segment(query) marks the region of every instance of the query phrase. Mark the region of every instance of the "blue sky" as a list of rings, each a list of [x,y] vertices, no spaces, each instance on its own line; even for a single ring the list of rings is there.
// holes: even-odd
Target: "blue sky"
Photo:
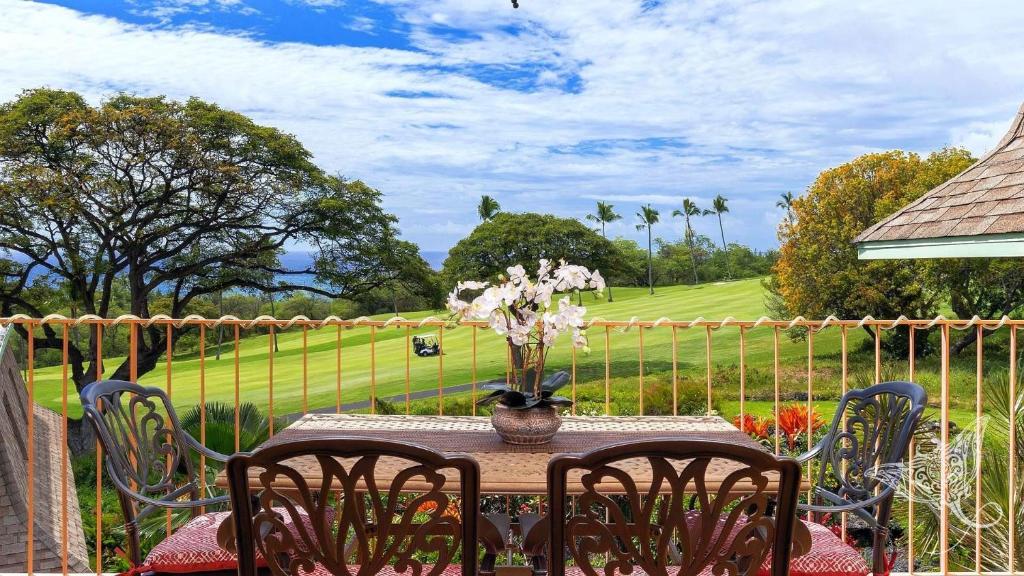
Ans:
[[[364,180],[384,193],[386,207],[400,217],[403,235],[428,250],[445,250],[476,225],[475,205],[482,193],[497,197],[505,210],[535,210],[582,218],[600,198],[612,202],[623,217],[608,233],[639,239],[634,212],[648,201],[663,212],[657,236],[679,239],[682,223],[668,216],[688,196],[706,207],[717,193],[729,198],[732,211],[725,219],[727,239],[763,248],[775,247],[776,201],[782,191],[802,192],[819,171],[867,152],[898,148],[924,153],[948,145],[964,146],[980,155],[996,142],[1024,97],[1024,17],[1017,1],[966,3],[868,1],[853,3],[793,1],[521,0],[517,11],[505,0],[61,0],[50,2],[0,1],[0,101],[12,98],[22,89],[47,86],[77,90],[95,103],[117,91],[205,98],[297,135],[325,169]],[[717,223],[709,218],[697,222],[698,231],[717,239]]]

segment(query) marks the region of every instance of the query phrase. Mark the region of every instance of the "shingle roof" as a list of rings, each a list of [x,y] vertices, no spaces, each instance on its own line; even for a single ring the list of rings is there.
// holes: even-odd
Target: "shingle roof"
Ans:
[[[853,242],[857,243],[875,241],[902,240],[1012,233],[1024,232],[1024,105],[1022,105],[1007,133],[992,151],[968,169],[930,191],[912,203],[862,232]]]

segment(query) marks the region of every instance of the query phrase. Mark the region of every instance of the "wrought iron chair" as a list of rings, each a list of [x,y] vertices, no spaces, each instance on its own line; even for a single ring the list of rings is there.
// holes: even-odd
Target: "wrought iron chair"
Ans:
[[[792,458],[779,458],[755,448],[720,442],[670,439],[656,439],[604,447],[581,456],[565,455],[555,457],[548,466],[550,536],[550,570],[553,576],[580,573],[590,576],[633,573],[690,576],[717,574],[786,576],[794,546],[795,510],[800,482],[800,467]],[[635,479],[638,466],[651,470],[652,485],[639,485]],[[687,504],[689,494],[697,494],[696,507],[691,510]],[[566,567],[567,560],[573,560],[574,567]]]
[[[431,576],[476,575],[477,527],[479,512],[479,469],[475,460],[466,456],[446,455],[424,447],[376,439],[340,436],[283,442],[230,457],[227,469],[239,559],[239,575],[254,576],[263,565],[275,576],[321,575],[368,576],[383,573]],[[300,509],[308,511],[308,523],[297,515]],[[461,552],[463,562],[455,562]]]
[[[872,572],[881,575],[888,571],[885,555],[892,504],[896,488],[891,482],[886,485],[881,479],[893,477],[893,468],[901,467],[927,404],[927,393],[921,386],[910,382],[886,382],[863,389],[851,390],[842,397],[826,435],[810,450],[797,458],[797,462],[803,463],[817,459],[820,463],[811,503],[798,505],[798,510],[810,513],[812,519],[819,522],[824,514],[852,513],[863,520],[873,529]],[[807,562],[820,552],[812,547]]]
[[[201,492],[200,474],[192,460],[192,454],[197,453],[217,462],[227,462],[227,456],[209,450],[182,429],[172,405],[163,391],[124,381],[108,380],[94,382],[83,389],[80,395],[85,417],[92,425],[102,446],[108,477],[116,488],[124,518],[130,562],[136,567],[142,566],[139,530],[141,521],[158,512],[173,509],[189,509],[191,518],[196,520],[202,507],[224,504],[229,501],[228,495],[205,497]],[[215,542],[215,533],[226,512],[218,516],[210,515],[174,534],[160,547],[167,550],[185,552],[197,539],[196,529],[208,532],[206,540]],[[219,554],[223,569],[231,569],[235,562],[232,555],[215,549],[212,554]],[[191,571],[186,564],[183,571]],[[192,566],[198,571],[204,567]]]

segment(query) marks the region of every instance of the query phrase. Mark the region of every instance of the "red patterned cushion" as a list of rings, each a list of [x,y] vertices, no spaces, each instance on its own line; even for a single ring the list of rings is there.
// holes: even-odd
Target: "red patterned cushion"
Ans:
[[[230,517],[230,511],[208,513],[194,518],[152,549],[144,563],[145,569],[161,573],[174,573],[179,574],[238,569],[236,555],[220,547],[217,541],[217,532],[221,524]],[[312,531],[308,516],[301,514],[308,531]],[[257,554],[257,563],[262,566],[266,564]],[[286,524],[290,524],[289,515],[284,513]]]
[[[462,574],[462,566],[457,564],[449,564],[442,569],[435,575],[431,572],[436,568],[432,565],[423,565],[420,574],[424,576],[430,575],[434,576],[459,576]],[[411,568],[404,572],[396,572],[393,566],[387,566],[373,574],[379,576],[412,576],[418,573]],[[316,568],[313,572],[299,572],[292,576],[337,576],[321,565],[317,563]],[[347,573],[351,576],[359,575],[361,567],[357,565],[353,566],[347,566]],[[345,573],[341,573],[340,576],[345,576]]]
[[[808,553],[792,559],[790,565],[790,576],[867,576],[869,570],[865,560],[855,548],[846,544],[828,528],[817,523],[803,522],[811,535],[811,549]],[[686,522],[691,531],[699,530],[699,515],[695,513],[687,513]],[[771,565],[770,554],[758,572],[758,576],[769,576]],[[583,570],[576,566],[566,568],[566,576],[584,576]],[[733,533],[726,540],[725,547],[728,547],[745,520],[744,516],[733,529]],[[713,533],[716,539],[724,525],[724,518],[720,520]],[[701,571],[700,576],[712,576],[712,567],[708,566]],[[679,567],[667,566],[667,573],[671,575],[679,572]],[[636,567],[630,576],[645,576],[645,572]]]
[[[865,560],[858,550],[845,543],[827,527],[820,524],[809,522],[804,522],[811,535],[811,546],[809,552],[801,556],[792,559],[790,565],[790,576],[865,576],[870,572]],[[767,574],[766,570],[761,574]]]
[[[155,546],[148,555],[144,564],[146,568],[157,572],[174,573],[189,573],[220,570],[232,570],[237,568],[237,561],[235,555],[225,550],[218,545],[216,537],[220,524],[229,517],[230,512],[214,512],[198,516],[174,532],[166,539]]]

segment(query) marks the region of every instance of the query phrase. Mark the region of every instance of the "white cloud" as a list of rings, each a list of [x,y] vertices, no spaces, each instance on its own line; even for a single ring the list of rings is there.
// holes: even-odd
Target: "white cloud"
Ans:
[[[731,199],[728,239],[766,247],[775,244],[775,229],[765,224],[779,192],[802,190],[820,170],[867,151],[898,147],[924,152],[947,144],[964,145],[977,154],[996,142],[1023,98],[1024,19],[1006,17],[1020,9],[1014,1],[936,6],[929,2],[809,3],[799,0],[765,3],[711,1],[665,2],[645,12],[638,1],[606,0],[521,1],[521,8],[475,0],[383,0],[410,28],[415,50],[263,42],[244,33],[132,25],[45,4],[0,0],[0,100],[9,100],[22,89],[44,85],[79,90],[94,102],[117,90],[202,97],[298,135],[326,169],[364,180],[385,192],[387,206],[401,217],[404,235],[430,249],[446,248],[476,224],[475,205],[480,194],[494,194],[506,210],[543,210],[582,218],[597,198],[612,200],[626,221],[646,201],[671,209],[688,195],[705,204],[718,192]],[[478,72],[486,65],[490,75],[519,75],[531,92],[488,84]],[[199,3],[211,10],[242,3],[232,0],[166,0],[168,9]],[[677,236],[680,226],[665,225],[665,237]],[[441,98],[396,97],[416,93],[445,95]],[[469,35],[453,42],[452,28]]]

